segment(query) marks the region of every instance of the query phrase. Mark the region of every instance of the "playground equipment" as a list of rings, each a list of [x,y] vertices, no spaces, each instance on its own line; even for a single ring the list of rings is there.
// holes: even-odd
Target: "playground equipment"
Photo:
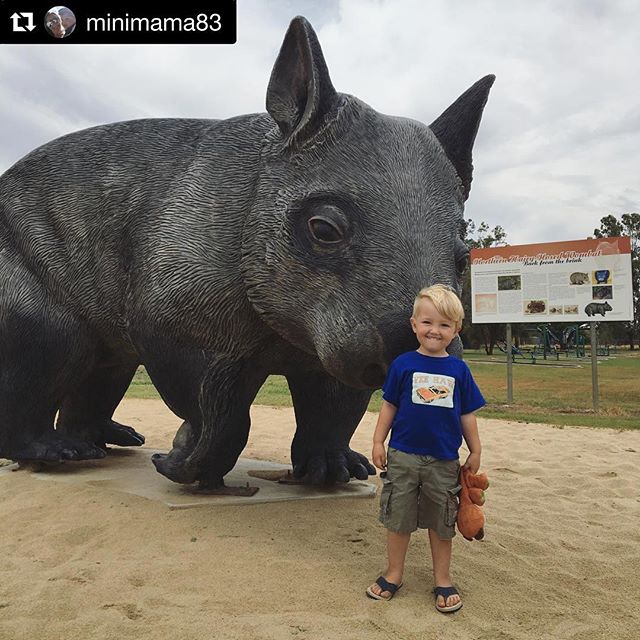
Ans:
[[[541,334],[538,339],[537,348],[544,359],[552,355],[559,359],[559,353],[562,349],[562,344],[560,340],[552,330],[551,331],[550,325],[541,325],[537,327],[537,331]]]
[[[571,350],[575,350],[576,356],[577,358],[585,357],[585,337],[581,332],[581,330],[589,330],[589,324],[585,324],[583,325],[576,325],[563,329],[563,339],[567,353]]]
[[[518,347],[514,344],[512,344],[511,349],[511,356],[512,362],[516,362],[518,357],[525,361],[535,364],[536,358],[535,348],[533,349],[522,348]],[[498,347],[503,353],[507,354],[507,345],[506,341],[500,341],[496,343]]]
[[[552,359],[559,360],[560,356],[582,358],[586,356],[585,345],[589,342],[586,334],[590,328],[589,323],[572,325],[561,329],[553,329],[550,324],[539,325],[523,330],[530,335],[521,336],[520,344],[512,344],[511,352],[512,362],[521,361],[531,363],[535,363],[537,359]],[[610,352],[610,346],[598,346],[598,356],[608,356]],[[499,349],[506,354],[507,349],[505,340],[497,343]]]
[[[567,357],[571,355],[580,358],[585,357],[585,338],[580,331],[589,329],[589,324],[577,325],[573,325],[564,329],[558,336],[547,323],[546,325],[539,325],[536,329],[540,335],[536,346],[538,353],[545,359],[549,356],[554,356],[557,360],[562,353]]]
[[[586,357],[586,345],[590,340],[587,335],[590,330],[590,323],[568,326],[561,330],[553,330],[549,324],[541,325],[524,330],[529,334],[529,338],[525,336],[520,345],[512,344],[511,349],[511,356],[512,362],[522,361],[526,363],[535,364],[538,359],[553,359],[560,360],[560,356],[582,358]],[[597,345],[597,356],[610,356],[615,349],[607,345]],[[507,353],[507,341],[500,341],[495,344],[503,353]],[[533,344],[532,348],[521,345],[523,344]]]

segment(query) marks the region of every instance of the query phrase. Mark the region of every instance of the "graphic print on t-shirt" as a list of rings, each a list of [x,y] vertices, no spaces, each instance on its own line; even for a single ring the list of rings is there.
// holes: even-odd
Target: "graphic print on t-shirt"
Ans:
[[[428,404],[432,406],[437,406],[453,408],[453,394],[455,386],[455,378],[449,376],[432,374],[419,372],[414,372],[412,380],[412,402],[415,404]]]

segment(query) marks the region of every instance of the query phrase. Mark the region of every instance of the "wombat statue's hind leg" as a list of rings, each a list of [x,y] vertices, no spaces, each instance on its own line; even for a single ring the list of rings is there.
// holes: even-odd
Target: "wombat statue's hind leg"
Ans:
[[[312,484],[346,483],[352,476],[358,479],[366,479],[369,474],[375,474],[375,470],[365,457],[349,448],[349,442],[367,408],[373,390],[359,390],[348,387],[329,375],[321,372],[309,372],[296,376],[287,376],[293,402],[297,426],[291,449],[294,476],[304,479]]]
[[[107,364],[99,361],[95,367],[76,389],[64,398],[60,410],[56,428],[58,432],[90,442],[104,448],[109,444],[124,446],[139,446],[145,443],[144,436],[138,433],[132,428],[113,421],[112,416],[125,393],[135,373],[138,364],[136,360],[130,362]]]
[[[3,285],[0,289],[0,456],[16,460],[36,460],[51,461],[87,459],[104,457],[104,451],[92,444],[58,433],[54,429],[54,418],[62,397],[73,387],[80,371],[92,366],[94,352],[89,333],[84,325],[76,320],[70,311],[54,303],[49,299],[32,272],[22,267],[18,259],[11,259],[9,251],[0,252],[0,281]]]

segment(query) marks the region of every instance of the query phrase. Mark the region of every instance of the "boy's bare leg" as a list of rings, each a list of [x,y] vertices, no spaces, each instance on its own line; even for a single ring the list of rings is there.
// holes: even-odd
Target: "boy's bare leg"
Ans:
[[[404,534],[387,531],[387,546],[388,566],[386,571],[383,575],[387,581],[397,585],[401,585],[407,551],[410,540],[411,534]],[[385,597],[390,596],[389,592],[385,591],[376,583],[371,586],[371,590],[378,595]]]
[[[433,566],[433,570],[435,586],[447,587],[452,585],[450,574],[450,567],[452,548],[452,540],[441,540],[433,530],[429,529],[429,538],[430,542]],[[452,606],[460,601],[460,595],[451,595],[445,601],[442,596],[438,596],[437,603],[440,606]]]

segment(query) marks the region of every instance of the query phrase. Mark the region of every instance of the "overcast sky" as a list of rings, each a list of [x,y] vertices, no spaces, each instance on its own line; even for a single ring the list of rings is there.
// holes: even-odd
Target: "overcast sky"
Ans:
[[[305,15],[317,31],[336,90],[356,95],[382,113],[406,116],[430,123],[473,82],[489,73],[497,74],[474,149],[475,174],[465,217],[505,227],[509,244],[577,239],[589,236],[603,215],[640,211],[640,1],[631,0],[238,0],[238,39],[235,45],[185,46],[72,46],[72,39],[49,46],[0,46],[0,171],[4,171],[28,151],[62,134],[97,124],[146,117],[193,117],[220,118],[265,110],[265,91],[272,67],[291,17]]]

